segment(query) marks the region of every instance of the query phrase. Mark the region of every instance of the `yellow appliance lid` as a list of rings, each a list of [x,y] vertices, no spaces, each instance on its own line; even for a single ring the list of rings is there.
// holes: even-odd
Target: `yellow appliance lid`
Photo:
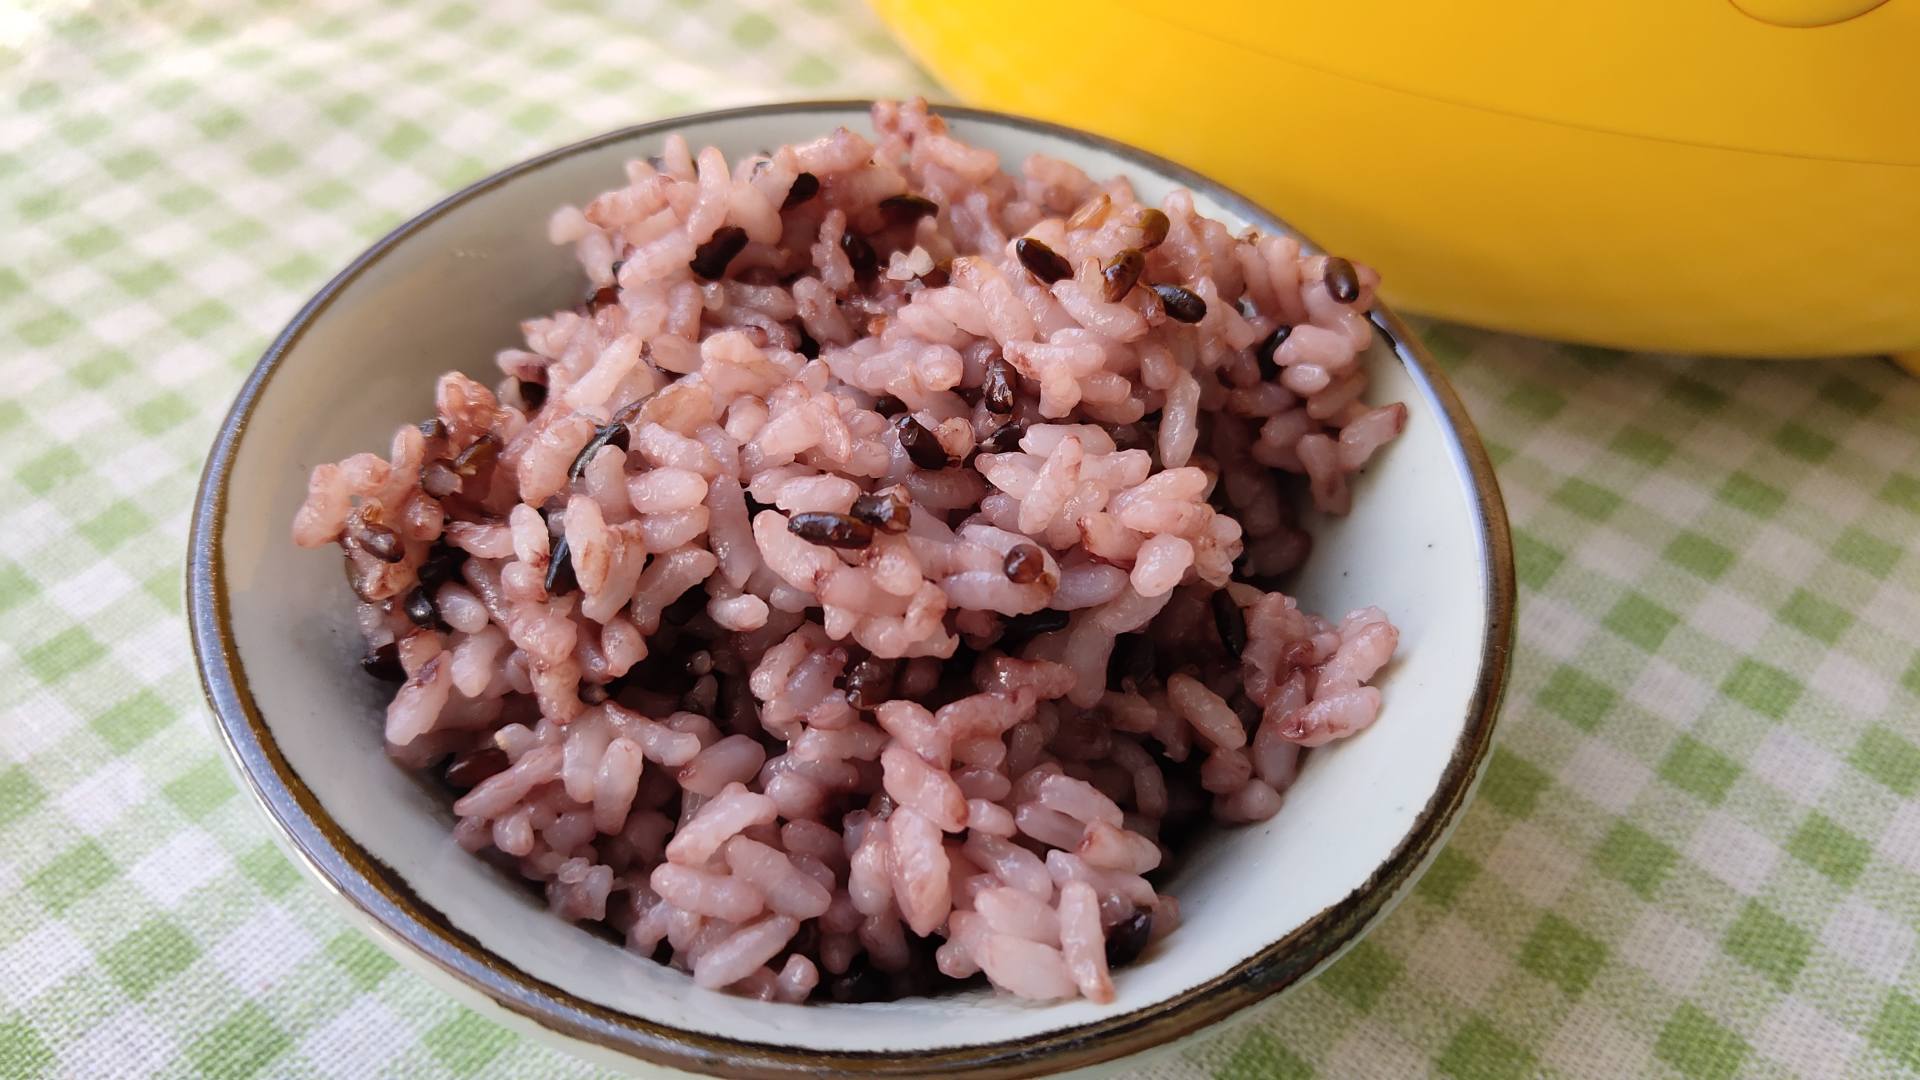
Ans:
[[[1430,99],[1594,130],[1727,149],[1878,164],[1920,164],[1920,0],[1742,0],[1749,12],[1726,0],[1449,0],[1445,3],[1363,0],[1308,4],[1212,0],[1116,0],[1114,7],[1167,29],[1168,35],[1140,46],[1126,62],[1151,65],[1158,50],[1218,46],[1247,56],[1298,65]],[[1082,8],[1078,20],[1099,20],[1097,10]],[[1813,27],[1779,22],[1842,20]]]

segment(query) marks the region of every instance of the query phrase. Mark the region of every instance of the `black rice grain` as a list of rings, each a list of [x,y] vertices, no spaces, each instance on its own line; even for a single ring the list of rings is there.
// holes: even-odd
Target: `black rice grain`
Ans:
[[[1045,556],[1039,548],[1031,544],[1019,544],[1010,549],[1003,560],[1003,570],[1007,578],[1016,584],[1029,584],[1039,581],[1045,572]]]
[[[1107,965],[1111,968],[1117,968],[1128,964],[1137,959],[1145,949],[1151,937],[1152,925],[1152,912],[1145,908],[1139,908],[1108,931],[1105,945]]]
[[[809,542],[837,548],[854,549],[868,547],[874,538],[874,526],[851,516],[832,512],[814,511],[793,514],[787,526],[792,534]]]
[[[849,232],[842,235],[840,247],[848,259],[856,279],[864,281],[871,279],[877,274],[879,266],[878,256],[870,243],[863,238]]]
[[[1270,381],[1278,377],[1280,370],[1275,358],[1277,352],[1291,334],[1292,326],[1279,326],[1258,344],[1255,355],[1263,381]]]
[[[717,280],[724,275],[729,264],[744,248],[747,242],[747,235],[744,229],[737,226],[723,226],[716,230],[710,239],[698,246],[689,266],[696,275],[706,280]]]
[[[862,710],[873,710],[880,704],[892,699],[896,675],[896,661],[868,656],[856,663],[848,670],[844,687],[849,703]]]
[[[629,450],[631,435],[627,422],[631,417],[622,418],[619,413],[609,423],[596,429],[595,434],[576,456],[569,469],[569,479],[579,480],[593,458],[604,446],[613,445],[623,452]],[[622,413],[626,413],[627,409],[623,408]]]
[[[462,478],[446,461],[436,460],[429,462],[422,466],[420,480],[422,487],[426,494],[435,499],[443,499],[462,490]]]
[[[352,536],[360,548],[381,561],[389,564],[400,562],[406,555],[405,544],[393,530],[380,523],[361,524]]]
[[[887,225],[909,225],[924,217],[936,214],[939,208],[938,203],[919,195],[908,193],[886,197],[877,205]]]
[[[1049,285],[1072,276],[1072,266],[1066,259],[1044,243],[1031,237],[1021,237],[1015,241],[1015,254],[1024,268],[1043,284]]]
[[[1167,237],[1170,227],[1170,222],[1165,213],[1155,208],[1147,208],[1141,211],[1135,222],[1136,227],[1141,231],[1141,250],[1151,250],[1159,246]]]
[[[897,487],[891,487],[883,491],[864,494],[855,499],[850,509],[851,516],[885,533],[898,534],[907,531],[911,522],[911,505]]]
[[[1351,304],[1359,298],[1360,286],[1357,274],[1351,262],[1345,258],[1329,257],[1324,265],[1323,281],[1333,299],[1343,304]]]
[[[510,763],[506,753],[497,747],[485,746],[459,755],[448,767],[444,775],[446,782],[457,790],[468,790],[506,769]]]
[[[937,470],[946,467],[948,460],[947,453],[935,434],[910,413],[904,413],[894,419],[894,425],[901,445],[914,465],[923,470]]]
[[[367,674],[381,681],[393,683],[402,683],[406,681],[406,674],[400,661],[396,642],[388,642],[368,652],[361,658],[360,665]]]
[[[551,597],[571,592],[579,587],[578,580],[571,560],[570,549],[567,540],[563,535],[552,548],[544,583],[547,594]]]
[[[1047,608],[1038,611],[1010,617],[1003,622],[1002,635],[996,645],[1003,650],[1010,650],[1015,646],[1041,634],[1054,632],[1065,628],[1069,625],[1071,617],[1067,611]]]
[[[987,362],[982,387],[982,400],[988,411],[1000,415],[1006,415],[1013,412],[1015,405],[1015,389],[1018,384],[1019,377],[1010,364],[1002,358],[996,357]]]
[[[480,470],[496,460],[501,446],[499,438],[490,432],[481,435],[471,444],[460,452],[451,462],[451,469],[462,477],[471,477],[477,475]]]
[[[981,451],[992,453],[1009,453],[1018,450],[1020,441],[1024,434],[1025,425],[1016,421],[1007,423],[993,432],[978,446]]]
[[[1223,645],[1234,658],[1239,659],[1247,643],[1247,629],[1243,611],[1224,588],[1213,593],[1210,602],[1215,626]]]
[[[787,210],[811,200],[820,190],[820,180],[811,172],[799,172],[793,181],[783,201],[781,209]]]
[[[1155,284],[1150,287],[1157,294],[1168,317],[1174,321],[1190,324],[1199,322],[1206,315],[1206,304],[1199,296],[1182,286],[1170,284]]]
[[[1144,633],[1121,634],[1117,639],[1109,660],[1108,683],[1112,686],[1124,686],[1130,682],[1136,687],[1148,681],[1156,674],[1157,656],[1152,642]]]
[[[1109,303],[1118,303],[1136,286],[1145,266],[1144,256],[1138,249],[1127,249],[1118,253],[1108,265],[1102,269],[1102,298]]]
[[[425,587],[416,587],[404,596],[403,609],[409,620],[418,626],[425,627],[434,626],[440,618],[434,600]]]

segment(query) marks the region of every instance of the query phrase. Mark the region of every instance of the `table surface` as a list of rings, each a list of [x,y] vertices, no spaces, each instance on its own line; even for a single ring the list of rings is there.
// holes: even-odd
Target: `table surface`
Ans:
[[[460,1008],[382,954],[274,847],[265,818],[235,786],[211,735],[181,617],[188,502],[212,432],[267,339],[334,270],[401,219],[459,185],[529,154],[611,127],[698,108],[785,98],[920,92],[929,85],[853,0],[633,0],[613,15],[587,4],[437,0],[433,3],[31,0],[0,11],[0,222],[0,499],[11,508],[0,552],[0,677],[8,712],[0,742],[0,1076],[574,1076],[590,1069]],[[1514,524],[1522,616],[1502,734],[1477,800],[1420,886],[1372,935],[1313,983],[1233,1030],[1143,1072],[1156,1077],[1869,1076],[1920,1075],[1920,556],[1920,386],[1878,359],[1778,365],[1616,354],[1427,324],[1426,341],[1467,401],[1495,458]]]

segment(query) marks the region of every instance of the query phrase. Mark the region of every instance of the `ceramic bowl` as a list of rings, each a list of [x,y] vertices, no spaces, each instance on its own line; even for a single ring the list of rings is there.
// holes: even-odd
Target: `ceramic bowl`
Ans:
[[[548,914],[535,892],[454,846],[445,796],[384,756],[380,720],[389,689],[357,670],[358,640],[336,557],[293,547],[288,529],[311,465],[386,444],[396,426],[430,413],[433,377],[453,367],[493,382],[492,353],[517,341],[518,320],[576,302],[583,282],[570,253],[545,242],[549,211],[621,183],[623,162],[656,152],[669,131],[735,155],[867,123],[863,102],[751,107],[641,125],[554,151],[480,181],[400,227],[347,267],[295,316],[247,380],[210,454],[194,517],[188,600],[194,643],[217,728],[237,769],[300,864],[343,899],[386,948],[472,1005],[607,1063],[745,1077],[807,1074],[1017,1076],[1089,1068],[1165,1046],[1303,981],[1353,943],[1416,879],[1466,802],[1487,754],[1509,651],[1514,590],[1507,527],[1492,472],[1461,405],[1405,326],[1381,309],[1369,363],[1374,401],[1404,400],[1411,414],[1404,434],[1367,469],[1351,517],[1315,522],[1316,551],[1294,586],[1305,607],[1334,613],[1376,603],[1401,627],[1400,655],[1380,680],[1387,703],[1378,723],[1360,736],[1311,753],[1280,814],[1261,825],[1215,831],[1196,844],[1165,889],[1180,898],[1184,925],[1116,980],[1117,1001],[1033,1005],[984,992],[866,1005],[790,1006],[696,990],[688,977]],[[1096,177],[1124,173],[1150,202],[1185,185],[1202,212],[1239,227],[1290,232],[1267,212],[1200,176],[1142,152],[1065,128],[967,109],[943,109],[956,134],[1017,162],[1035,151],[1068,159]]]

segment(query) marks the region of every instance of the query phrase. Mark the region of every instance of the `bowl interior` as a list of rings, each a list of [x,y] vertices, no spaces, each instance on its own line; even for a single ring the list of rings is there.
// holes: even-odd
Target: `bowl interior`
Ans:
[[[492,384],[494,350],[518,344],[517,321],[574,302],[584,286],[570,254],[545,242],[548,213],[620,183],[624,161],[658,151],[659,133],[603,140],[511,174],[442,209],[361,267],[305,323],[258,389],[251,414],[237,438],[212,541],[239,700],[250,694],[267,742],[223,709],[223,719],[255,784],[270,793],[288,788],[286,769],[312,794],[268,802],[323,873],[418,949],[462,935],[492,956],[473,971],[537,982],[612,1012],[699,1035],[811,1050],[900,1052],[1028,1039],[1148,1008],[1214,983],[1269,945],[1307,928],[1299,944],[1319,960],[1341,943],[1313,937],[1336,931],[1321,913],[1357,892],[1390,860],[1419,860],[1438,838],[1401,850],[1428,803],[1458,797],[1475,765],[1455,753],[1477,723],[1492,570],[1466,454],[1429,384],[1382,339],[1369,357],[1374,401],[1404,400],[1411,411],[1406,433],[1363,476],[1352,516],[1315,524],[1316,552],[1295,586],[1303,605],[1335,615],[1366,603],[1384,607],[1403,631],[1399,657],[1381,681],[1388,703],[1377,725],[1359,737],[1313,753],[1279,816],[1256,826],[1214,832],[1190,852],[1168,890],[1180,899],[1185,923],[1169,941],[1117,978],[1117,1003],[1035,1006],[987,994],[807,1009],[749,1001],[695,989],[688,978],[548,915],[526,888],[454,846],[444,797],[385,758],[379,732],[387,689],[357,671],[358,640],[337,556],[293,548],[287,533],[311,466],[361,450],[383,451],[395,427],[429,414],[433,376],[456,367]],[[988,118],[957,118],[957,135],[1000,152],[1011,167],[1034,151],[1070,159],[1094,176],[1125,174],[1153,201],[1176,181],[1112,150]],[[734,155],[866,123],[858,109],[821,106],[692,120],[680,129],[695,146],[712,142]],[[1197,192],[1199,208],[1237,228],[1251,221],[1242,203]],[[404,888],[368,887],[353,867],[369,858],[387,866]],[[438,961],[458,968],[462,949],[448,946]]]

